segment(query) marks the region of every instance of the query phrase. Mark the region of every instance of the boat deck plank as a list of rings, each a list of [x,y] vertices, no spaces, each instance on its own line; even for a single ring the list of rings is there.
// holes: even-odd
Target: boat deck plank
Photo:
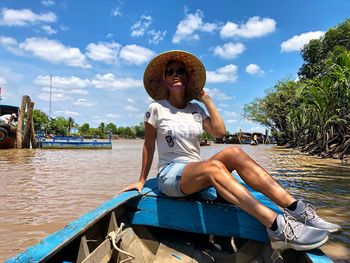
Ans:
[[[130,223],[135,224],[153,226],[174,229],[188,232],[226,236],[232,236],[255,240],[261,242],[267,242],[268,240],[266,229],[257,219],[245,212],[235,205],[219,203],[209,203],[205,201],[189,200],[184,198],[180,199],[166,197],[156,188],[155,188],[139,199],[132,201],[131,204],[136,208],[135,212],[130,213]],[[254,197],[267,206],[278,213],[282,211],[269,199],[262,194],[257,192],[250,188],[248,188]]]

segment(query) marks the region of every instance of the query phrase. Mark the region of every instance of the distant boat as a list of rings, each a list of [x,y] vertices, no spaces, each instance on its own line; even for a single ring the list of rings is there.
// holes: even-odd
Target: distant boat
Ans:
[[[211,144],[212,143],[206,140],[202,140],[204,141],[200,141],[200,146],[210,146]]]
[[[251,140],[250,145],[255,146],[257,146],[258,145],[258,141],[254,140]]]
[[[15,148],[16,144],[16,129],[15,125],[7,123],[1,123],[0,121],[0,149],[6,149]],[[15,106],[5,105],[0,105],[0,116],[11,114],[15,113],[17,117],[18,116],[19,110],[19,108]]]
[[[7,263],[30,262],[141,262],[149,263],[156,262],[274,262],[278,254],[271,248],[265,228],[258,220],[246,213],[236,206],[225,203],[210,202],[196,199],[192,197],[177,199],[167,197],[161,193],[157,187],[157,182],[155,178],[148,180],[141,194],[136,191],[124,192],[74,221],[62,229],[7,261]],[[288,262],[332,262],[320,249],[303,252],[291,250],[285,251],[281,256]],[[275,211],[281,213],[278,207],[263,195],[250,189],[251,193],[260,201]]]
[[[85,141],[83,137],[75,136],[54,136],[50,139],[46,139],[46,138],[42,136],[38,136],[37,139],[38,146],[43,149],[112,149],[112,147],[111,134],[108,141],[97,141],[95,137],[92,141]]]

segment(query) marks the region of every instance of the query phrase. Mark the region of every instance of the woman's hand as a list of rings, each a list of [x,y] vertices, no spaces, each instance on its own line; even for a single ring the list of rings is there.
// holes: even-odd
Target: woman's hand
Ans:
[[[203,103],[204,103],[211,100],[211,98],[206,91],[202,90],[195,99]]]
[[[123,189],[122,192],[133,190],[137,190],[140,194],[142,190],[144,185],[144,183],[145,182],[139,181],[138,182],[131,184]]]

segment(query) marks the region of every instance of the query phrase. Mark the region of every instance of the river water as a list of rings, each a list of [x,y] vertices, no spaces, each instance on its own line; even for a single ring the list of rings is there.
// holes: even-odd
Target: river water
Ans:
[[[138,179],[141,164],[142,140],[118,140],[113,142],[113,150],[44,150],[40,149],[10,150],[0,150],[0,262],[25,250],[25,248],[38,242],[46,236],[62,228],[68,223],[116,195],[122,188]],[[243,145],[241,147],[249,154],[296,197],[304,199],[318,207],[318,214],[329,220],[342,225],[343,229],[341,233],[333,234],[330,241],[321,248],[336,262],[350,262],[350,164],[343,164],[336,160],[327,160],[305,155],[293,150],[264,145],[255,146]],[[217,144],[201,148],[203,158],[208,158],[229,145]],[[151,167],[150,177],[156,176],[156,160]]]

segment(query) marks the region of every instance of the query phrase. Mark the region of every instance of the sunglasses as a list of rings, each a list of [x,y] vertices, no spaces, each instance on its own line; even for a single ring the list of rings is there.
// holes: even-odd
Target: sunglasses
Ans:
[[[167,68],[165,71],[165,76],[168,77],[173,76],[175,72],[176,74],[176,75],[180,76],[185,74],[186,72],[185,68],[181,67],[175,70],[172,68]]]

